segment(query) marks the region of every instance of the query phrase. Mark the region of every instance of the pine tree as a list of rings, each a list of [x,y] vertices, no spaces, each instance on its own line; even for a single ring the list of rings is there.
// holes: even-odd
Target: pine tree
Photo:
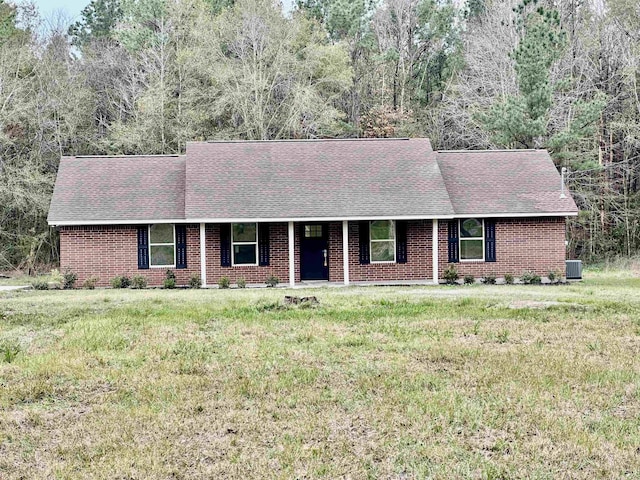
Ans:
[[[77,46],[84,46],[92,40],[102,38],[110,38],[114,28],[119,20],[122,18],[121,0],[92,0],[90,4],[82,10],[80,20],[70,26],[68,34],[72,37],[72,43]]]
[[[505,146],[531,148],[539,144],[539,138],[545,133],[549,110],[553,101],[553,91],[550,79],[550,67],[561,57],[565,44],[565,35],[561,27],[558,11],[540,6],[531,11],[531,7],[537,5],[537,0],[524,0],[514,10],[517,16],[516,27],[522,36],[518,45],[512,53],[517,79],[519,94],[507,96],[503,101],[496,104],[485,114],[480,116],[480,120],[486,129],[492,133],[494,143]]]

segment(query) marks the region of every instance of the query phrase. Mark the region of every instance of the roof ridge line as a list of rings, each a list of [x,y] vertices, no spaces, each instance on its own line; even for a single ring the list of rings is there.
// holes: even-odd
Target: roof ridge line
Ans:
[[[120,155],[79,155],[63,156],[63,158],[136,158],[143,157],[141,158],[158,157],[182,157],[187,155],[185,154],[146,154],[142,155],[134,154],[124,154]]]
[[[187,142],[187,144],[192,143],[282,143],[289,142],[293,143],[298,142],[311,142],[356,141],[407,141],[412,139],[408,137],[394,137],[392,138],[327,138],[305,139],[283,139],[261,140],[207,140],[203,142]],[[428,138],[422,137],[418,139],[424,139],[428,140]]]
[[[543,152],[548,150],[544,149],[488,149],[468,150],[461,149],[457,150],[436,150],[435,153],[484,153],[507,152],[537,152],[541,151]]]

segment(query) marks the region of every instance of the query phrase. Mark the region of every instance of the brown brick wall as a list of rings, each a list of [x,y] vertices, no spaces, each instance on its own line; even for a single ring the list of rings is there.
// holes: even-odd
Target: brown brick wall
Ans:
[[[546,217],[537,218],[496,219],[496,262],[460,262],[455,264],[460,276],[469,275],[480,277],[487,275],[495,275],[500,278],[508,273],[518,277],[525,271],[532,271],[541,276],[546,276],[549,271],[560,271],[564,276],[566,255],[565,242],[565,217]],[[441,279],[445,269],[449,266],[448,261],[447,221],[441,221],[439,225],[439,275]]]
[[[427,220],[408,221],[407,236],[407,264],[380,264],[372,263],[368,265],[360,265],[359,260],[359,222],[349,222],[349,264],[350,282],[367,281],[408,280],[426,280],[432,278],[432,220]]]
[[[215,286],[222,277],[228,277],[233,285],[239,279],[243,277],[248,284],[264,284],[266,279],[272,275],[278,277],[281,283],[288,283],[289,279],[288,268],[288,223],[271,223],[270,228],[270,266],[240,266],[222,267],[220,256],[220,224],[206,224],[206,241],[207,283]]]
[[[464,262],[455,264],[460,276],[471,275],[478,277],[491,274],[500,277],[508,273],[518,276],[528,269],[544,277],[552,269],[564,272],[565,250],[565,218],[524,218],[496,220],[496,263]],[[137,270],[137,226],[85,226],[81,227],[60,227],[61,269],[68,268],[78,274],[78,286],[91,275],[99,278],[98,286],[108,286],[111,279],[117,275],[145,275],[150,285],[161,285],[165,276],[165,268]],[[351,281],[430,280],[432,273],[432,220],[418,220],[407,223],[407,264],[359,264],[358,222],[349,222],[349,264]],[[233,284],[241,277],[248,283],[264,283],[268,276],[275,275],[284,283],[288,283],[288,227],[286,223],[272,223],[270,227],[270,266],[220,267],[220,224],[206,224],[207,278],[208,285],[215,285],[221,277],[227,276]],[[342,222],[329,222],[329,279],[333,282],[343,282],[342,235]],[[175,269],[178,285],[186,285],[191,274],[200,274],[199,225],[187,225],[187,269]],[[439,278],[447,267],[447,221],[439,221]],[[300,227],[295,223],[295,279],[300,282]]]
[[[78,275],[77,286],[81,286],[86,279],[92,277],[99,277],[98,286],[109,286],[112,278],[119,275],[131,276],[139,274],[147,278],[149,285],[161,285],[165,278],[167,268],[152,268],[140,270],[137,267],[137,226],[72,226],[60,228],[60,261],[62,270],[69,268]],[[187,269],[172,269],[176,275],[177,285],[187,285],[190,276],[194,273],[200,274],[199,233],[199,225],[187,225]]]

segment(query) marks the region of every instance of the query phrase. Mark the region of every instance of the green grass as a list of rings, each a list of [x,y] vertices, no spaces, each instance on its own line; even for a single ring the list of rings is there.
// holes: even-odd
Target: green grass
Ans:
[[[564,286],[500,286],[365,288],[297,290],[292,294],[318,296],[319,307],[284,307],[281,300],[288,290],[109,290],[0,293],[0,478],[480,478],[632,478],[640,467],[640,278],[601,271],[583,283]]]

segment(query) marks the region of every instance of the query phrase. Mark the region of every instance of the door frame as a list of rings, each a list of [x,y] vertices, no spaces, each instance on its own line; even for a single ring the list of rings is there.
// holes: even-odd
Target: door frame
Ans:
[[[330,281],[330,269],[329,267],[330,263],[329,240],[329,222],[302,222],[299,224],[300,246],[300,281]],[[327,254],[327,261],[325,278],[313,279],[304,278],[304,268],[303,253],[305,245],[305,226],[320,225],[322,226],[322,237],[311,237],[315,239],[321,238],[325,242]]]

